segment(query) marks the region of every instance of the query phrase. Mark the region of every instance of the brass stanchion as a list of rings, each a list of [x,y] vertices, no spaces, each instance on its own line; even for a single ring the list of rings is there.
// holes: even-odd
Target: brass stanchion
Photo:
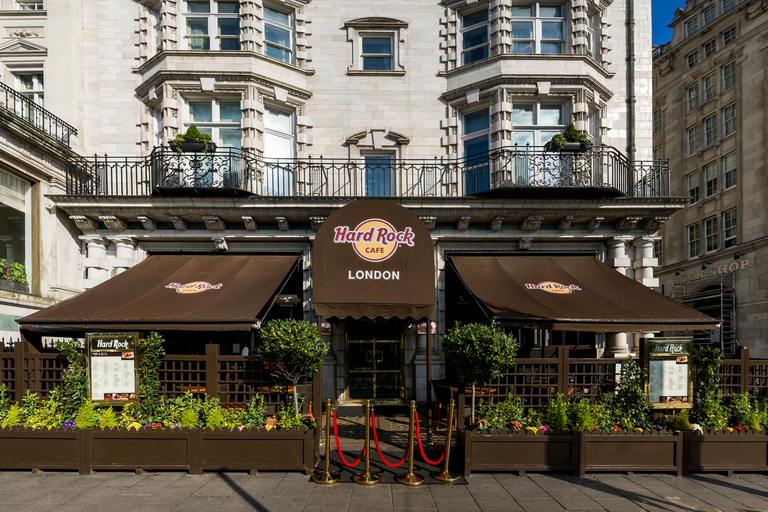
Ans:
[[[415,486],[422,484],[424,481],[424,477],[413,472],[414,458],[415,417],[416,401],[411,401],[410,416],[409,438],[408,442],[409,460],[408,473],[402,474],[396,476],[396,481],[404,485]]]
[[[452,484],[457,482],[461,479],[461,475],[449,472],[449,459],[452,436],[453,415],[455,403],[454,399],[449,400],[449,407],[446,436],[445,454],[444,461],[444,466],[443,470],[434,470],[431,474],[432,478],[444,483]]]
[[[326,417],[325,422],[326,426],[325,455],[325,468],[323,472],[314,472],[311,479],[318,484],[333,484],[339,481],[341,477],[339,473],[329,471],[330,457],[330,445],[331,413],[331,401],[329,398],[326,402]]]
[[[382,479],[380,474],[370,473],[370,427],[371,405],[370,400],[366,400],[365,407],[365,413],[366,417],[365,422],[366,427],[365,436],[365,469],[364,473],[360,473],[353,475],[352,480],[356,483],[363,485],[372,485],[377,483]]]

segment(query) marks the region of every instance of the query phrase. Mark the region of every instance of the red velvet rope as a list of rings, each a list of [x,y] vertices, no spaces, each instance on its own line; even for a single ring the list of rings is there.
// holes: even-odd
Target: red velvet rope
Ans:
[[[437,461],[432,461],[427,458],[424,452],[420,435],[420,430],[419,426],[418,413],[415,413],[416,430],[419,446],[420,452],[423,459],[426,463],[433,465],[437,465],[441,463],[444,458],[448,446],[451,440],[446,438],[446,443],[443,451],[440,457]]]
[[[380,449],[379,443],[377,435],[377,430],[375,424],[375,417],[373,413],[371,415],[371,419],[373,426],[373,431],[375,443],[376,448],[381,459],[387,466],[392,467],[398,467],[402,465],[408,455],[409,451],[409,446],[405,451],[403,458],[396,464],[392,464],[386,461]]]
[[[360,461],[362,457],[365,453],[367,447],[363,446],[361,453],[355,462],[351,464],[347,462],[342,453],[340,446],[337,424],[337,419],[336,412],[333,412],[333,421],[335,441],[337,450],[339,456],[341,461],[348,467],[355,467]]]

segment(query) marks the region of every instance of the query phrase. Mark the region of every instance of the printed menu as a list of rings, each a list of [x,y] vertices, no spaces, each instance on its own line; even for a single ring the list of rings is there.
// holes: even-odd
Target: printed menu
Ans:
[[[138,333],[94,333],[85,335],[89,352],[90,394],[93,402],[129,402],[136,400],[136,391],[137,381],[136,377],[135,352],[138,339]]]

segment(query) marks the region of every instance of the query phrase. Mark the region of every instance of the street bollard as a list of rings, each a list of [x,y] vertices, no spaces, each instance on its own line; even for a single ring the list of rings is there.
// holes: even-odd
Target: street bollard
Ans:
[[[415,486],[422,484],[424,481],[424,477],[413,472],[414,458],[415,417],[416,402],[411,400],[410,415],[410,422],[408,442],[409,460],[408,473],[402,474],[396,476],[396,481],[404,485]]]
[[[373,485],[377,483],[382,479],[380,474],[370,473],[370,428],[371,406],[370,400],[366,400],[365,405],[365,424],[366,428],[365,433],[365,469],[364,473],[360,473],[353,475],[352,480],[356,483],[363,485]]]
[[[323,472],[317,472],[313,473],[312,479],[315,483],[327,485],[337,483],[341,477],[339,473],[329,471],[330,459],[330,445],[331,413],[331,401],[329,398],[326,402],[326,417],[325,421],[326,429],[325,454],[325,467]]]
[[[461,475],[449,472],[449,459],[452,435],[453,415],[455,403],[455,399],[451,399],[449,403],[448,420],[447,425],[444,463],[444,467],[443,470],[434,470],[431,474],[432,478],[443,483],[452,484],[457,482],[461,479]]]

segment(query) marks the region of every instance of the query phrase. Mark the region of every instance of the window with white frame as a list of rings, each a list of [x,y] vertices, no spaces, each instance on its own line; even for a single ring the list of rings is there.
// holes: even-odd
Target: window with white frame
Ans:
[[[715,19],[716,15],[716,11],[715,6],[711,6],[703,10],[702,17],[703,21],[702,25],[704,26],[710,23]]]
[[[723,244],[725,248],[731,247],[737,244],[737,210],[734,208],[723,212]]]
[[[687,227],[687,240],[688,258],[694,258],[700,256],[700,230],[698,224],[692,224]]]
[[[717,164],[715,161],[704,166],[705,193],[705,197],[710,197],[714,195],[718,192],[718,175]]]
[[[154,37],[151,39],[153,47],[152,49],[152,53],[158,52],[162,50],[162,17],[160,11],[150,10],[149,12],[152,20],[153,30]]]
[[[707,253],[712,252],[717,250],[719,246],[718,241],[718,218],[714,216],[704,219],[705,245],[705,252]]]
[[[15,90],[31,102],[16,102],[14,111],[28,122],[38,127],[43,127],[44,89],[44,77],[42,68],[13,68],[12,72],[15,79]]]
[[[703,60],[709,57],[715,53],[717,49],[717,44],[716,39],[711,39],[705,43],[702,47],[703,55]]]
[[[218,146],[240,148],[242,135],[241,126],[241,109],[239,100],[235,99],[217,98],[207,99],[188,99],[188,115],[185,124],[185,129],[194,124],[201,133],[205,133],[211,136],[214,143]]]
[[[704,78],[702,81],[704,101],[705,102],[709,101],[715,98],[717,94],[717,73],[712,73]]]
[[[489,27],[488,8],[483,8],[482,10],[466,13],[461,16],[461,24],[462,54],[461,61],[463,66],[489,57]]]
[[[512,32],[512,53],[521,54],[556,54],[565,53],[566,12],[565,5],[559,5],[536,2],[528,4],[514,4],[511,8],[512,20],[511,24]]]
[[[653,110],[653,133],[657,133],[661,130],[662,126],[661,119],[661,109],[658,108]]]
[[[186,32],[185,39],[188,50],[240,50],[239,0],[185,0],[186,9],[184,16],[186,20]]]
[[[723,14],[731,10],[735,7],[736,3],[736,0],[722,0],[721,7],[721,13]]]
[[[722,67],[722,90],[724,91],[735,85],[736,81],[736,71],[735,60]]]
[[[542,146],[551,140],[553,136],[563,132],[566,126],[566,109],[564,103],[534,102],[524,101],[513,101],[512,109],[513,143],[522,146]]]
[[[690,69],[694,67],[698,62],[698,52],[699,51],[695,50],[693,52],[689,53],[686,57],[686,63],[687,69]]]
[[[736,27],[732,27],[722,32],[722,47],[726,46],[734,42],[736,38]]]
[[[294,183],[292,165],[295,154],[295,112],[276,106],[265,105],[263,118],[264,122],[264,159],[267,164],[265,171],[265,195],[276,196],[286,196],[293,195]]]
[[[688,193],[689,200],[689,204],[692,204],[698,202],[700,198],[700,175],[698,171],[688,174],[686,178]]]
[[[737,185],[737,166],[736,153],[732,153],[722,158],[724,188],[728,189]]]
[[[597,16],[592,15],[588,17],[587,32],[587,55],[595,60],[597,56],[596,22]]]
[[[736,128],[736,107],[735,103],[722,109],[722,113],[723,129],[722,136],[725,137],[735,132]]]
[[[488,190],[490,185],[490,179],[488,166],[490,143],[490,116],[488,107],[472,110],[463,113],[462,143],[466,169],[464,176],[464,183],[465,195],[468,195]]]
[[[688,37],[694,34],[698,29],[698,21],[697,17],[694,17],[686,22],[685,25],[685,29],[686,37]]]
[[[361,66],[363,70],[370,71],[393,71],[393,36],[385,34],[360,34],[361,52]]]
[[[154,147],[161,147],[163,144],[163,120],[162,111],[159,107],[155,109],[152,109],[152,132],[154,135]]]
[[[704,147],[707,147],[716,142],[717,138],[717,118],[716,113],[704,119]]]
[[[42,0],[31,1],[27,1],[17,0],[15,3],[15,8],[18,10],[43,10],[44,8]]]
[[[33,256],[32,247],[33,231],[37,233],[37,229],[33,228],[33,222],[37,225],[40,221],[33,221],[31,190],[32,184],[0,168],[0,232],[3,238],[3,242],[0,246],[0,259],[4,260],[6,264],[18,263],[25,266],[28,281],[33,281],[31,261]]]
[[[265,5],[263,10],[264,14],[264,51],[265,55],[282,61],[288,63],[294,63],[294,13],[273,8]]]
[[[687,154],[689,156],[697,152],[700,148],[699,125],[697,124],[686,130]]]
[[[686,102],[687,112],[690,112],[699,106],[699,89],[698,84],[695,84],[686,90]]]

